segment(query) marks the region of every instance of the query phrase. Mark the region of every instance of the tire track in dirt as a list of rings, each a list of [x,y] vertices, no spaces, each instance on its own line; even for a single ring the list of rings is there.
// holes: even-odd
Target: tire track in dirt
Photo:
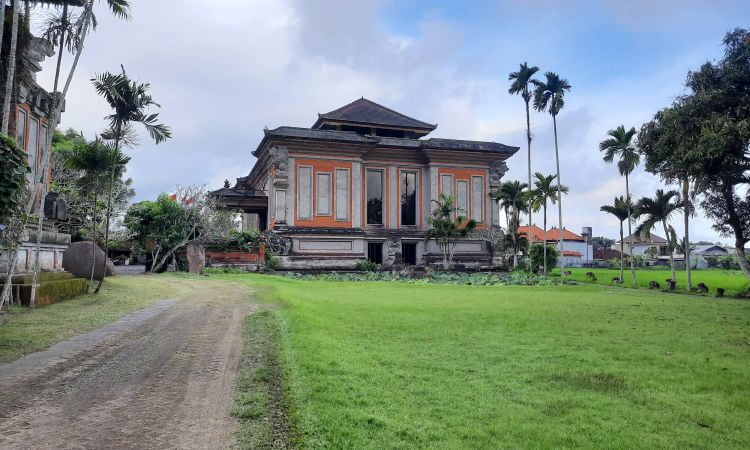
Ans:
[[[0,366],[0,448],[223,448],[229,446],[236,423],[229,417],[242,345],[242,329],[245,317],[257,309],[247,299],[253,292],[243,287],[206,281],[175,278],[175,290],[190,292],[179,301],[168,305],[160,303],[151,308],[161,309],[152,315],[146,310],[139,312],[143,319],[119,321],[113,332],[89,333],[49,349],[47,355],[30,355],[16,362]]]

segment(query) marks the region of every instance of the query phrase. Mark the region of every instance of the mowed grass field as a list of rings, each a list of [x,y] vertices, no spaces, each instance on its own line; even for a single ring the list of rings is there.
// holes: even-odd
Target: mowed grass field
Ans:
[[[694,288],[700,282],[705,283],[710,290],[709,295],[714,296],[717,287],[725,288],[725,295],[729,296],[750,295],[750,281],[740,270],[702,269],[690,271]],[[592,271],[597,277],[596,284],[613,286],[612,279],[621,275],[619,269],[611,269],[569,268],[565,270],[571,271],[570,279],[585,282],[592,282],[585,274]],[[650,280],[657,281],[660,285],[662,290],[666,290],[668,286],[665,280],[670,279],[672,274],[670,269],[636,268],[636,283],[639,288],[648,288]],[[676,270],[677,290],[686,290],[686,274],[684,270]],[[631,272],[627,266],[624,275],[624,282],[619,286],[624,287],[631,287]],[[553,272],[559,275],[559,268]]]
[[[652,448],[657,447],[750,448],[750,302],[585,285],[557,287],[416,285],[402,283],[301,281],[278,277],[243,275],[219,275],[229,280],[261,287],[268,300],[282,305],[275,312],[279,321],[281,355],[290,410],[300,447],[365,448],[556,448],[563,447]]]

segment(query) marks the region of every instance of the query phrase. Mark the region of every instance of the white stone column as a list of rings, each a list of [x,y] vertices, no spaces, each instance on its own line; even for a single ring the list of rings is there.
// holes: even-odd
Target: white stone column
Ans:
[[[400,206],[400,202],[398,200],[398,168],[395,166],[388,166],[389,178],[389,183],[388,181],[389,190],[387,206],[387,211],[389,223],[389,228],[398,228],[399,226],[398,221],[397,210]]]
[[[294,226],[295,214],[296,183],[296,172],[295,159],[289,156],[288,161],[288,167],[287,184],[288,182],[286,197],[286,222],[288,226]]]
[[[353,162],[351,171],[352,181],[352,200],[351,205],[352,209],[351,214],[353,228],[358,228],[362,227],[362,200],[363,184],[361,166],[361,162]]]

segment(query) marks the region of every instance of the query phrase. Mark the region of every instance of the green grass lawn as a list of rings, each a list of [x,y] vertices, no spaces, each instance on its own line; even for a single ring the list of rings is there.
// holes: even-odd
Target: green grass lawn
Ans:
[[[713,296],[717,287],[725,288],[725,296],[737,296],[743,294],[750,294],[750,281],[740,270],[702,269],[691,271],[693,286],[700,282],[705,283],[710,290],[709,295]],[[597,278],[596,284],[612,285],[612,279],[620,275],[619,269],[566,268],[571,272],[571,279],[584,282],[591,282],[586,276],[586,272],[593,272]],[[636,281],[638,286],[642,288],[648,288],[649,282],[653,280],[658,282],[663,290],[667,289],[666,279],[671,279],[671,269],[636,268]],[[686,290],[686,274],[684,270],[677,270],[677,289]],[[631,287],[631,275],[629,270],[626,266],[622,287]],[[559,268],[553,272],[559,275]]]
[[[158,299],[175,298],[175,284],[153,276],[119,276],[107,278],[100,293],[84,295],[51,305],[30,310],[24,307],[12,307],[6,317],[4,323],[0,323],[0,363],[7,362],[29,353],[44,349],[57,342],[79,334],[91,331],[116,320],[128,313],[148,306]]]
[[[279,302],[280,340],[290,411],[301,447],[368,448],[511,448],[594,447],[623,448],[684,447],[749,448],[750,440],[750,302],[583,285],[558,287],[419,285],[378,282],[369,283],[308,281],[247,275],[219,275],[226,280],[275,287],[269,300]]]

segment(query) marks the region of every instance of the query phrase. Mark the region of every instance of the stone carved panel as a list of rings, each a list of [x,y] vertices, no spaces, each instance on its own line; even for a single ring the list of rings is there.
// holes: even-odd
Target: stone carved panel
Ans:
[[[275,170],[275,176],[278,180],[278,178],[286,178],[288,175],[289,162],[289,158],[288,149],[283,146],[274,146],[269,149],[270,159],[270,163]]]
[[[489,163],[489,183],[491,187],[496,187],[500,185],[503,177],[508,170],[507,164],[504,161],[499,160]]]

